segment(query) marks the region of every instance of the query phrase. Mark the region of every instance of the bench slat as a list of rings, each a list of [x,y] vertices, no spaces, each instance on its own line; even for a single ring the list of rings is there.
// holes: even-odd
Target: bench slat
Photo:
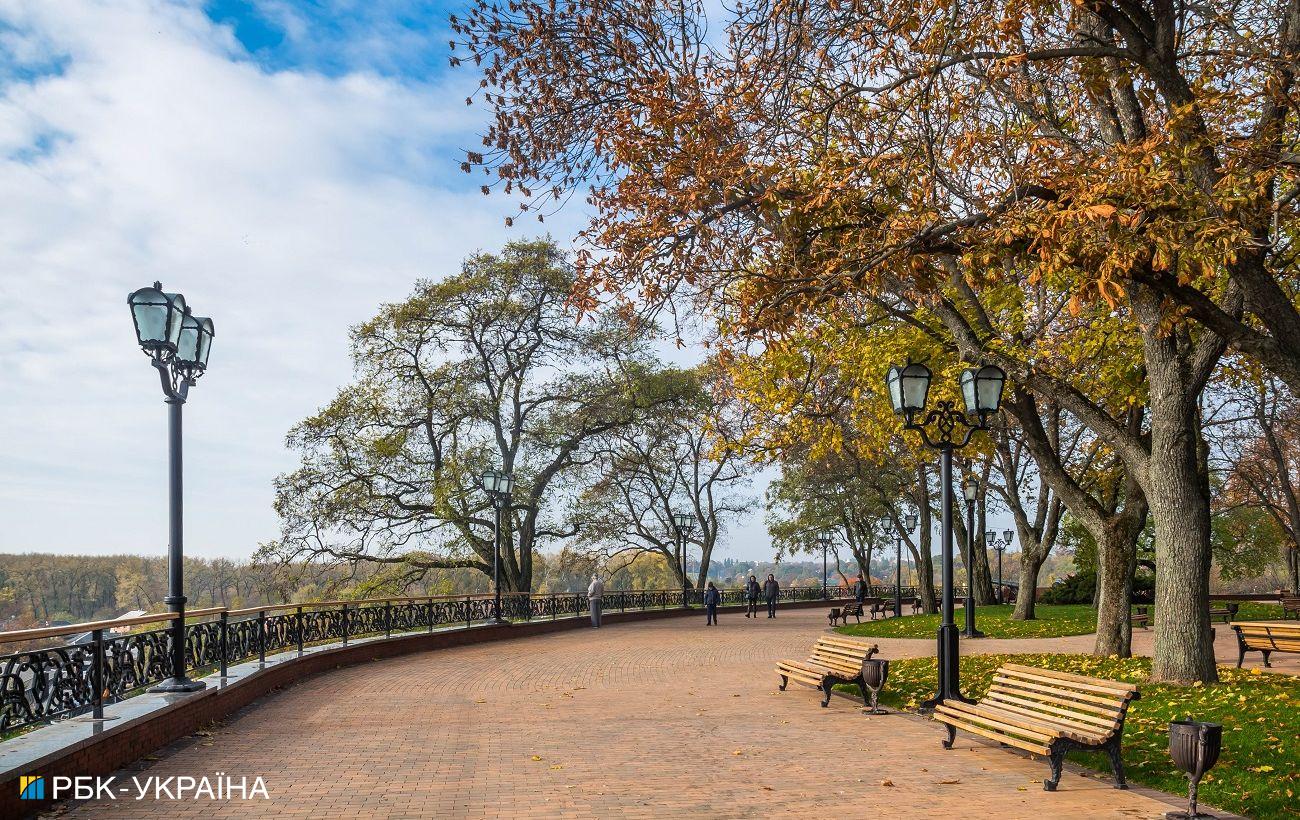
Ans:
[[[981,725],[969,722],[951,713],[944,713],[941,722],[949,723],[968,732],[996,741],[1039,754],[1046,755],[1050,753],[1049,747],[1041,743],[1017,737],[985,728]]]
[[[1031,691],[1022,687],[1035,685],[1025,682],[1017,686],[995,680],[995,682],[990,690],[1021,698],[1031,702],[1039,702],[1060,706],[1072,711],[1087,712],[1109,721],[1117,719],[1123,709],[1123,704],[1108,704],[1102,705],[1081,701],[1067,693],[1056,691]]]
[[[1136,686],[1127,683],[1111,681],[1047,669],[1038,669],[1007,663],[999,672],[1005,675],[1013,675],[1032,680],[1049,682],[1074,690],[1079,690],[1104,694],[1120,699],[1136,691]]]
[[[991,702],[986,698],[980,702],[981,707],[988,710],[993,714],[1005,715],[1008,722],[1012,722],[1012,716],[1024,721],[1026,725],[1035,725],[1041,728],[1053,730],[1063,735],[1082,742],[1094,744],[1101,744],[1110,733],[1109,729],[1080,723],[1055,715],[1048,715],[1028,709],[995,701]]]
[[[995,683],[1026,690],[1026,696],[1037,697],[1036,693],[1040,693],[1044,696],[1049,697],[1059,698],[1063,695],[1068,698],[1067,704],[1075,700],[1113,711],[1122,708],[1124,698],[1118,698],[1113,696],[1107,697],[1086,692],[1069,690],[1019,678],[1011,678],[1003,677],[999,674],[995,679]]]
[[[1113,728],[1117,723],[1117,718],[1113,717],[1109,718],[1100,716],[1089,712],[1072,710],[1049,704],[1017,697],[1010,693],[999,690],[991,690],[986,698],[1004,704],[1017,706],[1050,713],[1059,717],[1078,722],[1082,725],[1088,725],[1099,731],[1105,732]]]
[[[956,701],[951,703],[945,702],[943,712],[951,714],[958,711],[966,719],[976,720],[987,725],[1004,728],[1021,735],[1049,741],[1062,735],[1058,728],[1041,724],[1031,725],[1035,722],[1016,715],[999,713],[986,707],[982,703],[970,704]]]

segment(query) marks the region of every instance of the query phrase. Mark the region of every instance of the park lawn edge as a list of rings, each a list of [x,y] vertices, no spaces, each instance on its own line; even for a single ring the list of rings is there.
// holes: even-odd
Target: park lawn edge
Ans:
[[[1168,722],[1187,717],[1223,724],[1223,750],[1218,763],[1202,782],[1199,798],[1206,804],[1254,818],[1300,818],[1300,677],[1219,666],[1220,684],[1180,686],[1150,682],[1150,659],[1048,654],[967,655],[961,659],[963,690],[977,700],[988,690],[994,670],[1004,663],[1016,663],[1136,683],[1142,696],[1130,705],[1122,742],[1126,777],[1129,781],[1175,795],[1186,793],[1186,777],[1175,768],[1168,754]],[[882,704],[914,712],[921,701],[933,694],[937,675],[935,658],[891,660],[888,680],[879,697]],[[1105,754],[1072,751],[1067,759],[1108,776],[1112,772]],[[936,723],[934,743],[939,744],[945,733]],[[857,686],[840,686],[843,691],[857,696]],[[1043,776],[1048,775],[1045,759],[1033,756],[1043,767]],[[959,739],[973,737],[959,732]]]

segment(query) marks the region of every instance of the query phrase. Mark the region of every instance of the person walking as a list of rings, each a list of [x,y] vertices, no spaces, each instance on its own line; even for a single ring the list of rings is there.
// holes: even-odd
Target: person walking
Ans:
[[[763,590],[767,604],[768,618],[776,618],[776,603],[779,593],[780,587],[773,574],[769,574],[768,578],[763,585]]]
[[[747,604],[746,618],[757,617],[757,606],[760,595],[760,586],[755,577],[751,573],[745,587],[745,593]]]
[[[714,583],[710,581],[707,586],[704,598],[704,602],[706,607],[706,625],[717,625],[717,609],[721,601],[721,595]]]
[[[590,615],[593,628],[600,628],[601,624],[603,591],[604,587],[603,583],[598,574],[593,574],[587,593],[589,604]]]

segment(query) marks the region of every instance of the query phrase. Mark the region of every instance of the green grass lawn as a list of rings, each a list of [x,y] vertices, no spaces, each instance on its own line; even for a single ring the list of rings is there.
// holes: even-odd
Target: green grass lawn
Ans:
[[[1261,621],[1282,620],[1282,610],[1280,604],[1257,602],[1241,602],[1236,620],[1245,621]]]
[[[977,608],[976,618],[977,628],[991,638],[1039,638],[1089,634],[1095,631],[1096,613],[1090,605],[1039,605],[1035,607],[1037,619],[1029,621],[1018,621],[1010,619],[1015,607],[1011,605],[981,606]],[[869,621],[838,628],[842,634],[869,637],[918,638],[934,638],[940,622],[940,615],[913,615]],[[959,627],[964,626],[964,614],[959,608],[954,618]]]
[[[1300,817],[1300,678],[1220,667],[1218,685],[1182,687],[1149,683],[1150,660],[1145,658],[1119,659],[1079,655],[1015,655],[967,656],[961,659],[963,689],[969,697],[980,698],[987,690],[997,666],[1010,662],[1138,683],[1141,697],[1132,704],[1124,729],[1123,756],[1128,779],[1169,793],[1186,794],[1186,779],[1173,765],[1168,753],[1168,722],[1187,717],[1221,723],[1224,727],[1224,748],[1217,766],[1203,779],[1199,797],[1210,805],[1256,818]],[[937,666],[933,658],[892,661],[881,703],[910,710],[934,692]],[[1106,773],[1111,770],[1104,754],[1070,753],[1069,760]],[[936,725],[933,742],[938,746],[944,732]],[[1043,777],[1049,773],[1043,761]]]

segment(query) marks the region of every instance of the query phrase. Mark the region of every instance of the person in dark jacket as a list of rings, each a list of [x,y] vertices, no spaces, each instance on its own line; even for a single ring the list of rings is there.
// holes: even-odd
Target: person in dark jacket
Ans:
[[[854,587],[855,602],[860,606],[864,604],[867,593],[867,585],[861,572],[857,577]]]
[[[717,625],[717,609],[721,601],[721,594],[713,582],[709,582],[704,597],[704,601],[706,608],[706,625]]]
[[[768,618],[772,618],[776,617],[776,603],[779,593],[779,585],[773,574],[769,575],[763,586],[763,590],[767,605],[768,613]]]
[[[747,603],[747,607],[746,618],[757,617],[757,606],[760,595],[761,588],[754,575],[750,575],[745,587],[745,592]]]

